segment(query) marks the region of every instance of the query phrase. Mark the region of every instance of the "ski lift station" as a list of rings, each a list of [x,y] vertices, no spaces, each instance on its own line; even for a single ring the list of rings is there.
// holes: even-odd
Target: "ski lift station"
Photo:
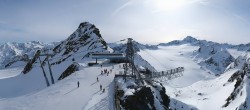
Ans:
[[[92,53],[91,55],[90,53],[90,57],[93,59],[96,59],[96,64],[97,62],[98,59],[103,59],[118,60],[124,60],[125,58],[125,54],[121,53]]]

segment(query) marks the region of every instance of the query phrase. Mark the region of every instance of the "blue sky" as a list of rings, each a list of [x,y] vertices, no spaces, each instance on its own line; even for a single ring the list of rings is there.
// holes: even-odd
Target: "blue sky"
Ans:
[[[104,39],[108,42],[114,42],[126,38],[131,37],[138,41],[146,43],[153,43],[166,42],[177,39],[181,39],[189,35],[193,36],[199,39],[203,39],[226,43],[238,44],[241,43],[250,43],[250,1],[248,0],[0,0],[0,35],[1,43],[6,42],[23,42],[37,40],[45,42],[60,41],[66,39],[70,34],[74,32],[80,23],[84,21],[88,21],[96,25],[99,29]]]

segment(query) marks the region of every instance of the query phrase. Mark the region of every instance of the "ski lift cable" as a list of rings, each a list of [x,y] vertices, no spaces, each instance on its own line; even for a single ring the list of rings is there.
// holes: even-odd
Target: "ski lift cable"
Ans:
[[[153,58],[154,58],[155,62],[156,61],[162,66],[166,68],[168,67],[162,63],[155,57],[148,52],[147,53],[147,49],[146,51],[145,48],[143,52],[147,54]]]

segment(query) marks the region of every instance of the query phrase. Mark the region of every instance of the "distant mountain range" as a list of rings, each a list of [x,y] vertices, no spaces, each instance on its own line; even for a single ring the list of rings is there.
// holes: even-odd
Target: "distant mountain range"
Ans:
[[[38,50],[47,50],[51,49],[57,44],[58,44],[57,42],[49,43],[45,43],[37,41],[30,41],[32,42],[22,43],[18,43],[14,42],[10,43],[7,43],[0,45],[0,68],[4,68],[9,66],[13,63],[19,61],[25,62],[27,63],[32,56],[33,58],[33,56],[37,49]]]
[[[250,51],[250,43],[244,44],[234,45],[226,43],[219,43],[211,41],[203,40],[199,40],[191,36],[188,36],[182,40],[177,40],[171,41],[167,43],[161,43],[157,45],[162,46],[171,46],[175,45],[190,44],[195,46],[208,45],[216,45],[226,48],[236,49],[240,51]]]
[[[97,52],[113,51],[116,52],[124,52],[125,50],[127,40],[126,39],[113,43],[108,43],[102,38],[100,33],[98,29],[93,25],[87,22],[82,22],[79,26],[77,30],[73,33],[67,39],[60,42],[50,43],[46,43],[35,41],[24,43],[7,43],[0,45],[0,68],[5,68],[10,66],[16,62],[24,62],[20,64],[23,66],[30,60],[31,60],[33,56],[37,50],[50,50],[55,55],[52,57],[56,58],[61,57],[57,61],[53,60],[53,63],[58,63],[68,58],[71,58],[79,56],[74,53],[81,53],[85,56],[90,54],[88,53]],[[201,47],[194,53],[199,64],[204,66],[209,69],[216,74],[223,73],[228,64],[235,59],[228,53],[226,49],[235,49],[241,51],[250,51],[250,43],[246,44],[233,45],[225,43],[223,44],[205,40],[199,40],[191,36],[188,36],[182,40],[176,40],[166,43],[161,43],[157,45],[147,45],[134,41],[134,50],[139,51],[142,49],[158,49],[158,46],[174,46],[179,45],[188,44]]]

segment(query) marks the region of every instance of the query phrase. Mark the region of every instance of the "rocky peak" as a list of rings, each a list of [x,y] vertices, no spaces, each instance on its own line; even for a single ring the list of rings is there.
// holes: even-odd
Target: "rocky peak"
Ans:
[[[100,47],[103,49],[107,49],[107,45],[103,38],[102,37],[99,31],[99,29],[94,26],[94,25],[87,22],[84,22],[79,25],[78,29],[65,40],[63,41],[57,46],[53,49],[55,53],[62,53],[62,55],[66,55],[72,52],[76,52],[81,48],[85,46],[88,46],[88,50],[92,50],[98,47]]]
[[[227,49],[219,45],[214,44],[212,45],[201,45],[196,54],[197,54],[195,58],[200,59],[202,59],[201,62],[199,62],[200,65],[207,68],[207,69],[216,74],[220,74],[224,72],[230,63],[234,61],[234,57],[227,51]]]
[[[182,40],[189,43],[191,43],[199,41],[195,38],[191,36],[188,36]]]
[[[63,58],[58,60],[60,61],[56,61],[57,63],[65,60],[70,57],[72,57],[76,54],[77,54],[81,53],[82,57],[82,58],[86,56],[90,53],[97,52],[103,52],[107,51],[108,47],[106,42],[105,41],[102,37],[98,28],[94,27],[96,26],[88,22],[82,22],[78,27],[75,32],[74,32],[65,40],[60,43],[53,49],[55,56],[60,57],[62,57]]]

